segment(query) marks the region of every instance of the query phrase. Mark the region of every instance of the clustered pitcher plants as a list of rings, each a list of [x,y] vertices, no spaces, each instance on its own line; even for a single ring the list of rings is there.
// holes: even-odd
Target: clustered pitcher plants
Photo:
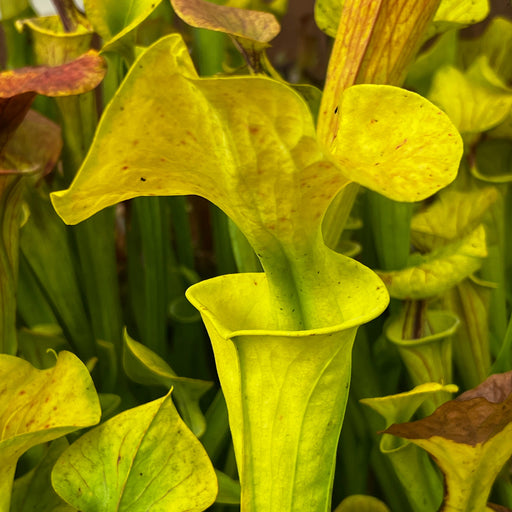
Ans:
[[[346,512],[350,511],[479,512],[512,508],[512,486],[507,462],[512,453],[512,331],[509,327],[508,185],[512,150],[512,67],[507,56],[512,44],[512,22],[496,16],[479,36],[462,37],[461,30],[490,16],[486,0],[316,0],[315,22],[333,43],[324,83],[289,84],[266,53],[280,29],[279,19],[295,10],[292,2],[178,0],[84,1],[84,13],[69,0],[54,1],[58,16],[36,17],[28,2],[0,2],[7,52],[0,80],[0,201],[2,240],[0,251],[0,512],[57,511],[139,511]],[[211,239],[212,259],[200,258]]]

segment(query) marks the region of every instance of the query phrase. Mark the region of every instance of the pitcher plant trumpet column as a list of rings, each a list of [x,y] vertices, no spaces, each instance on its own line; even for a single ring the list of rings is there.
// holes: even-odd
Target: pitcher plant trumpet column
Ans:
[[[388,85],[360,85],[347,88],[338,99],[340,113],[335,144],[330,152],[317,138],[312,116],[303,98],[282,82],[262,76],[201,79],[197,76],[186,47],[179,35],[173,34],[159,40],[139,57],[104,113],[87,158],[69,189],[52,194],[53,205],[66,223],[76,224],[107,206],[138,196],[196,194],[217,205],[237,224],[257,254],[265,273],[221,276],[192,286],[186,296],[200,311],[212,339],[218,372],[227,402],[241,482],[243,511],[325,511],[329,509],[335,454],[349,390],[352,343],[358,326],[379,315],[388,305],[388,295],[382,282],[372,271],[357,262],[330,250],[324,243],[321,231],[325,211],[338,192],[359,176],[383,183],[393,196],[419,201],[449,183],[455,176],[461,153],[461,139],[446,115],[418,95]]]

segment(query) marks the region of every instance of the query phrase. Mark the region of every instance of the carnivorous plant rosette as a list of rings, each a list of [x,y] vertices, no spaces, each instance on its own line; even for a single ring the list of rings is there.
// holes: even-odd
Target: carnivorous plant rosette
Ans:
[[[65,223],[76,224],[105,207],[138,196],[194,194],[206,198],[223,210],[242,230],[261,261],[265,273],[221,276],[192,286],[186,296],[200,310],[211,337],[221,384],[226,398],[242,487],[242,510],[302,510],[306,502],[312,511],[330,508],[330,491],[337,443],[348,395],[351,350],[357,327],[382,313],[389,297],[380,279],[368,268],[325,247],[320,229],[325,212],[335,195],[352,180],[383,183],[393,197],[403,200],[421,200],[453,180],[461,154],[461,140],[445,114],[418,95],[390,86],[359,85],[346,89],[339,101],[340,120],[331,154],[317,139],[311,114],[304,100],[284,83],[261,76],[199,79],[181,37],[174,34],[159,40],[139,57],[106,110],[86,160],[69,189],[52,194],[52,202]],[[408,183],[409,176],[425,183],[423,188]]]

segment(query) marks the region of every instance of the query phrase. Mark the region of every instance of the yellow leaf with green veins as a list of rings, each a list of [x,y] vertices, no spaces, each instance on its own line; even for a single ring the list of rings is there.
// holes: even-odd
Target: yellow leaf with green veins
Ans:
[[[336,253],[331,253],[330,268],[330,288],[326,281],[320,293],[337,296],[344,316],[340,318],[335,308],[327,311],[329,321],[324,319],[317,330],[282,330],[275,320],[275,310],[264,273],[246,273],[221,276],[198,283],[187,290],[187,297],[200,312],[211,338],[219,377],[226,400],[242,489],[242,510],[267,510],[303,512],[305,502],[310,510],[330,510],[330,485],[334,472],[335,453],[347,398],[352,346],[357,326],[378,315],[386,304],[380,290],[371,286],[372,272],[356,262]],[[324,301],[317,291],[310,299]]]
[[[418,264],[401,270],[387,272],[377,271],[378,275],[385,283],[391,296],[403,300],[411,299],[418,300],[434,297],[443,293],[473,273],[480,268],[482,261],[487,255],[484,226],[480,225],[471,233],[460,240],[444,246],[421,258]]]
[[[445,32],[452,29],[460,29],[465,27],[482,21],[488,16],[490,9],[489,0],[442,0],[432,22],[431,26],[427,32],[427,38],[431,37],[437,33]]]
[[[464,68],[470,67],[471,63],[484,54],[488,59],[489,65],[496,73],[501,78],[508,84],[512,76],[512,63],[509,57],[509,49],[512,44],[512,21],[508,19],[500,17],[495,17],[489,23],[483,34],[477,38],[473,38],[469,39],[463,38],[459,40],[459,57]]]
[[[430,100],[444,110],[461,133],[476,133],[488,130],[498,125],[505,120],[512,107],[512,91],[491,68],[486,57],[481,57],[475,61],[467,71],[463,72],[452,66],[443,67],[435,75],[429,95]]]
[[[84,0],[84,6],[87,17],[93,26],[95,31],[101,36],[105,45],[104,50],[114,49],[116,44],[120,44],[122,38],[127,35],[146,19],[161,2],[163,0]]]
[[[413,216],[411,223],[411,239],[416,248],[423,252],[430,251],[451,241],[466,235],[477,227],[490,207],[498,198],[498,190],[492,186],[485,186],[468,190],[455,187],[450,187],[440,192],[435,201]]]
[[[214,470],[202,445],[182,421],[173,404],[169,393],[164,397],[123,412],[85,434],[72,444],[58,459],[52,472],[52,484],[58,494],[69,503],[83,512],[145,512],[149,510],[172,512],[201,512],[214,502],[217,491],[217,481]]]
[[[81,361],[72,353],[63,351],[59,354],[55,367],[45,370],[38,370],[25,360],[4,354],[0,354],[0,512],[8,512],[14,474],[18,458],[31,447],[53,440],[81,428],[96,424],[100,420],[101,412],[98,397],[88,371]]]

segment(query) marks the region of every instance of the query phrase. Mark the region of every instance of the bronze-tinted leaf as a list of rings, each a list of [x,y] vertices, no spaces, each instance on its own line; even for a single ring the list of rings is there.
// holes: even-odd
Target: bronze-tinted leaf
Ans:
[[[4,161],[0,157],[0,175],[13,172],[28,171],[36,172],[39,176],[44,175],[51,171],[58,159],[62,148],[61,129],[57,124],[33,110],[29,110],[25,118],[5,147],[5,153],[9,160],[14,161],[24,161],[26,168],[20,169],[8,169],[3,165]]]
[[[416,422],[391,425],[385,432],[405,438],[429,452],[443,472],[445,480],[444,511],[477,512],[494,509],[487,507],[487,500],[496,477],[512,454],[512,371],[504,374],[491,376],[479,386],[455,400],[445,403],[430,416]]]
[[[0,151],[1,153],[10,137],[21,123],[26,115],[36,94],[33,92],[27,92],[11,98],[0,98]]]
[[[280,25],[272,14],[264,12],[243,9],[215,4],[204,0],[170,0],[177,14],[187,23],[195,27],[224,32],[234,36],[240,37],[261,43],[266,43],[273,39],[280,31]]]
[[[51,96],[64,96],[83,93],[93,89],[100,83],[106,72],[106,65],[104,60],[95,50],[91,50],[76,59],[63,65],[51,67],[42,66],[21,68],[0,73],[0,98],[10,98],[25,93],[36,93]]]
[[[409,439],[426,439],[437,436],[463,444],[474,446],[485,442],[503,430],[512,420],[512,371],[501,374],[493,375],[484,381],[481,385],[461,395],[456,399],[445,403],[430,416],[418,421],[392,425],[383,432],[388,433]]]

